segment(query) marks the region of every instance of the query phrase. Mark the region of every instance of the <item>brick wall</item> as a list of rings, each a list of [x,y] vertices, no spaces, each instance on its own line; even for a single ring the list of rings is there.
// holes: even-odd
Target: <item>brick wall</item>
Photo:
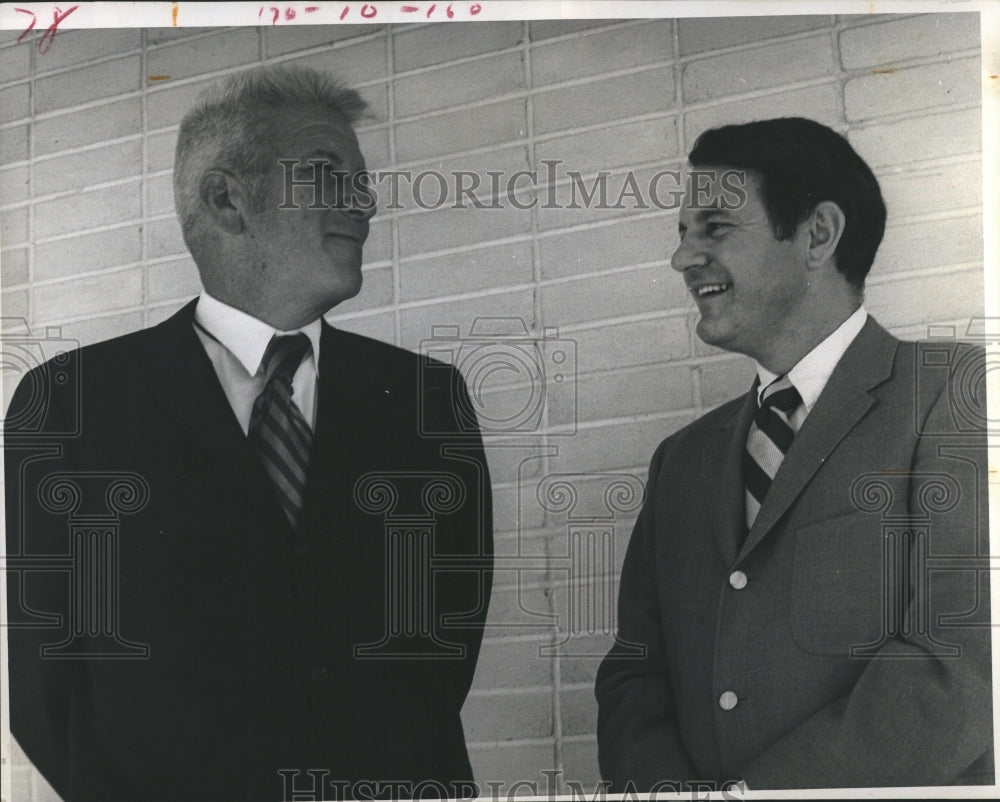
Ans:
[[[599,170],[612,171],[609,187],[620,188],[630,172],[643,185],[656,170],[679,168],[697,133],[716,123],[792,114],[812,117],[845,132],[881,178],[890,224],[866,291],[869,310],[896,334],[916,337],[932,322],[960,322],[983,313],[978,16],[947,15],[480,23],[384,27],[63,31],[45,56],[5,31],[0,49],[0,206],[3,316],[23,319],[34,334],[59,325],[62,336],[88,343],[158,323],[200,290],[172,211],[171,168],[177,121],[198,91],[215,77],[261,61],[299,63],[333,70],[364,92],[374,115],[359,131],[363,150],[373,170],[544,171],[543,159],[559,159],[590,183]],[[452,350],[473,382],[486,381],[486,424],[496,504],[497,552],[502,557],[476,682],[463,714],[478,782],[545,781],[545,768],[588,786],[597,781],[593,680],[613,613],[610,604],[649,457],[660,439],[748,387],[753,368],[746,359],[703,346],[694,335],[696,313],[668,259],[676,243],[676,211],[654,208],[416,209],[403,191],[400,210],[378,214],[367,246],[364,290],[328,316],[338,326],[414,349],[427,341]],[[12,756],[14,799],[51,799],[16,747]],[[521,340],[469,339],[473,324],[496,326],[525,326]],[[564,173],[552,191],[564,202],[573,188]],[[499,360],[510,369],[486,378],[482,368]],[[459,341],[443,338],[438,326],[457,327]],[[586,519],[602,515],[610,520],[597,528]],[[546,382],[529,366],[544,363]],[[424,197],[438,195],[428,180]]]

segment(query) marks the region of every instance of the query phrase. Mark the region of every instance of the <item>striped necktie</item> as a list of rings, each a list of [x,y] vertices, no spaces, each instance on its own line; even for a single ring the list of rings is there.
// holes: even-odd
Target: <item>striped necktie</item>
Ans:
[[[771,484],[785,455],[790,447],[796,431],[791,421],[792,414],[802,402],[800,394],[787,377],[782,375],[765,388],[749,431],[744,457],[745,506],[747,529],[751,528]]]
[[[292,379],[302,360],[312,347],[306,334],[299,333],[294,335],[274,336],[267,347],[262,362],[266,383],[265,388],[255,400],[248,429],[248,438],[260,457],[277,492],[279,500],[293,530],[296,526],[303,502],[312,436],[312,432],[297,406],[292,400]]]

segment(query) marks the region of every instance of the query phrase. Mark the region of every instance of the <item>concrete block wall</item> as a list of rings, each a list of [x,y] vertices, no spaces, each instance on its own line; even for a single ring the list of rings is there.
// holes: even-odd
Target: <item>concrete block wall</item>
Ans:
[[[200,289],[172,210],[171,169],[177,122],[196,94],[213,79],[254,63],[300,63],[331,70],[362,91],[373,111],[359,133],[370,170],[470,171],[484,178],[477,197],[492,200],[486,171],[536,171],[538,186],[522,180],[516,197],[536,207],[418,209],[404,184],[398,210],[385,210],[373,220],[362,293],[328,315],[333,324],[409,348],[450,349],[474,386],[482,388],[496,509],[498,568],[487,635],[474,687],[463,714],[477,780],[486,791],[490,782],[533,781],[545,793],[545,770],[559,770],[554,789],[597,783],[593,675],[607,646],[617,578],[652,451],[662,438],[748,387],[753,370],[748,360],[705,346],[694,335],[696,311],[668,262],[677,239],[675,209],[566,207],[574,188],[565,171],[576,170],[588,186],[604,170],[613,200],[632,175],[642,188],[659,169],[679,169],[696,135],[713,124],[779,115],[811,116],[845,133],[880,176],[890,223],[866,292],[869,311],[898,335],[919,337],[929,323],[962,323],[983,313],[978,15],[955,15],[560,21],[363,26],[63,31],[45,55],[7,31],[0,42],[0,231],[3,315],[39,334],[56,325],[63,336],[88,343],[161,322]],[[46,800],[45,785],[15,748],[12,754],[15,799]],[[520,338],[470,337],[478,319],[479,332],[523,328]],[[555,186],[545,184],[545,160],[562,160]],[[424,199],[439,196],[436,181],[421,185]]]

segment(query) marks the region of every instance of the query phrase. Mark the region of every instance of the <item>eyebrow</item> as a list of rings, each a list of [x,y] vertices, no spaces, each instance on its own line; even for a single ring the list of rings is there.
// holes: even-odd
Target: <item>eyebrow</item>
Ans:
[[[324,159],[330,162],[334,162],[341,165],[345,160],[337,153],[333,151],[324,149],[316,149],[303,156],[297,158],[298,163],[307,163],[312,160],[317,160]]]
[[[732,210],[720,208],[716,209],[703,209],[695,211],[693,215],[693,222],[702,223],[711,218],[717,218],[721,217],[727,219],[733,219]],[[686,229],[685,225],[679,222],[678,227],[682,229]]]
[[[723,208],[710,208],[696,211],[694,216],[700,223],[711,217],[717,217],[721,216],[727,218],[733,218],[732,210]]]

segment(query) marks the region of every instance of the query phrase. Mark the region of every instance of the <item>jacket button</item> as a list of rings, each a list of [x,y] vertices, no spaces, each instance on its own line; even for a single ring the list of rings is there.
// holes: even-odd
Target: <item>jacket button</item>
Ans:
[[[325,681],[328,677],[328,670],[324,666],[319,668],[313,668],[311,674],[313,681],[318,682]]]
[[[728,711],[733,709],[737,706],[738,698],[734,692],[726,691],[719,696],[719,705],[723,710]]]
[[[748,585],[748,578],[746,574],[739,570],[735,570],[729,576],[728,581],[732,588],[736,590],[742,590]]]
[[[295,554],[301,557],[308,555],[310,550],[308,543],[309,542],[303,541],[295,544],[294,548]]]

